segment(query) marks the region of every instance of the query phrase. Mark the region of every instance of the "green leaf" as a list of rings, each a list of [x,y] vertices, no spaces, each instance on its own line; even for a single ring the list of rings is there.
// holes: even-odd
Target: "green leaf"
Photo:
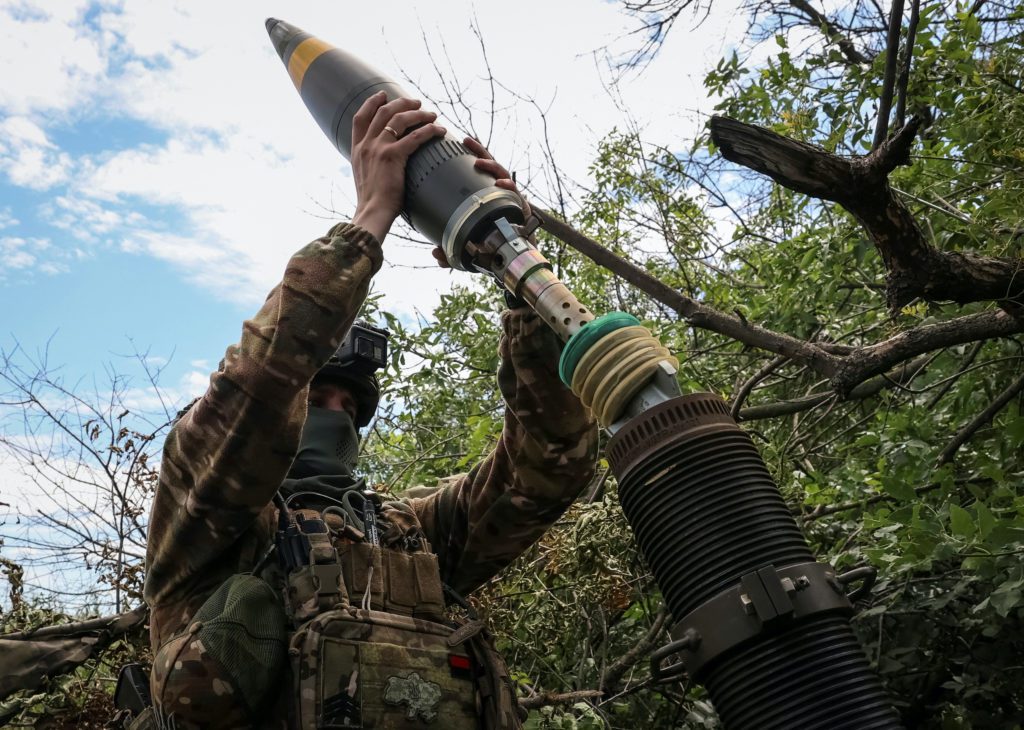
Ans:
[[[983,502],[978,502],[976,506],[978,525],[978,533],[981,538],[986,538],[990,535],[996,524],[996,518]]]
[[[1005,592],[995,591],[989,598],[989,603],[998,614],[1003,617],[1008,616],[1011,611],[1021,604],[1023,596],[1019,588],[1003,591]]]
[[[910,501],[914,499],[916,495],[914,488],[904,480],[899,478],[886,478],[882,485],[885,492],[895,498],[901,501]]]
[[[953,533],[961,537],[969,538],[973,536],[975,532],[975,527],[974,522],[969,512],[962,508],[956,505],[950,505],[950,523]]]

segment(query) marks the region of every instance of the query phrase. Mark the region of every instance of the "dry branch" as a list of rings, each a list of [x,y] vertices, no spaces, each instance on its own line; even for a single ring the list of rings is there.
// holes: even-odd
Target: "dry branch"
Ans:
[[[859,384],[847,393],[845,400],[852,401],[867,399],[876,395],[883,390],[905,384],[919,374],[920,370],[931,359],[931,354],[925,354],[904,363],[887,374],[874,377]],[[738,413],[738,420],[745,421],[765,419],[807,411],[825,403],[836,397],[835,390],[808,395],[797,399],[741,408]]]
[[[519,699],[518,703],[520,707],[527,710],[538,709],[545,706],[563,704],[573,704],[577,702],[600,698],[604,693],[600,690],[579,690],[564,693],[542,692],[532,696]]]
[[[720,311],[680,293],[649,273],[605,248],[549,212],[543,212],[543,228],[594,262],[614,273],[673,310],[693,326],[718,333],[744,344],[781,355],[807,366],[830,379],[833,391],[842,398],[854,397],[853,390],[863,382],[922,354],[946,347],[1024,332],[1024,320],[999,310],[968,315],[939,323],[914,327],[877,344],[854,349],[833,347],[823,343],[812,343],[755,325],[746,320]],[[805,147],[825,156],[813,158],[828,166],[841,159],[812,147],[774,135],[785,143]],[[816,401],[797,401],[796,411],[809,409],[833,396],[824,394]],[[768,417],[750,409],[743,409],[741,418]],[[780,403],[781,413],[794,412]],[[885,387],[883,382],[870,395]],[[890,140],[882,148],[888,148]]]
[[[882,92],[879,102],[878,115],[872,149],[877,149],[882,145],[888,133],[890,115],[896,82],[898,64],[900,35],[904,6],[904,0],[893,0],[890,13],[887,41],[885,70],[884,71]]]
[[[783,356],[778,356],[772,360],[760,369],[752,376],[742,384],[733,398],[730,407],[730,413],[734,419],[738,417],[744,402],[747,397],[752,391],[756,385],[768,377],[781,366],[789,360]]]
[[[868,155],[860,157],[841,157],[816,146],[784,137],[767,129],[716,115],[711,121],[711,136],[725,158],[769,177],[790,190],[837,203],[850,212],[869,234],[887,269],[887,302],[894,312],[917,298],[929,301],[953,301],[961,304],[992,300],[1016,314],[1024,304],[1024,260],[1017,258],[990,257],[968,252],[941,251],[930,244],[910,211],[889,185],[888,175],[895,167],[909,163],[909,151],[922,120],[914,118]]]
[[[965,316],[934,324],[922,325],[900,333],[882,342],[862,348],[841,362],[840,368],[832,379],[833,388],[840,393],[850,393],[855,386],[868,378],[882,373],[914,356],[946,347],[995,338],[1004,337],[1024,332],[1024,319],[1014,317],[1001,310],[993,310]]]
[[[615,692],[623,676],[638,662],[648,656],[662,639],[662,634],[669,615],[663,605],[657,613],[651,626],[640,641],[613,663],[603,672],[600,683],[602,689],[606,695]]]
[[[829,376],[835,374],[838,364],[837,358],[819,346],[782,333],[775,332],[759,326],[739,317],[722,312],[689,297],[674,289],[642,269],[612,252],[576,230],[550,212],[541,214],[543,228],[599,265],[611,271],[661,303],[670,308],[694,326],[721,334],[749,346],[777,353],[806,364],[822,375]]]
[[[830,20],[805,0],[789,0],[790,5],[803,13],[810,20],[812,24],[816,25],[829,40],[837,44],[847,61],[852,64],[869,64],[873,60],[859,51],[851,40],[838,31]]]

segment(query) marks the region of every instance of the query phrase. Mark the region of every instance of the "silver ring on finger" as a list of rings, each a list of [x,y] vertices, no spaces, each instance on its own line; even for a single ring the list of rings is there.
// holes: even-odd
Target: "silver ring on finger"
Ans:
[[[389,133],[394,136],[396,142],[400,137],[399,133],[393,128],[389,125],[385,125],[383,130]]]

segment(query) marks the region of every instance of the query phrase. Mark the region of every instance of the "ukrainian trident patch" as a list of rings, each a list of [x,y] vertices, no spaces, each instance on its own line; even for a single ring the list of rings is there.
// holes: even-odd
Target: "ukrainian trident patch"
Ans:
[[[388,677],[383,696],[383,701],[387,704],[395,706],[406,705],[406,718],[411,721],[418,716],[427,723],[433,722],[437,717],[437,708],[440,702],[442,692],[438,684],[425,680],[415,671],[405,677],[395,676]]]

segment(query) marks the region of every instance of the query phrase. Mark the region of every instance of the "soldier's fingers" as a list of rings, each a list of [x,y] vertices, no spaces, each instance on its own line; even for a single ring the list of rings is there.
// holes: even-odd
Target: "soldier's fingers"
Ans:
[[[487,159],[479,158],[474,162],[475,168],[492,176],[497,179],[502,179],[511,178],[509,171],[502,165],[492,159]]]
[[[436,112],[425,110],[414,110],[396,113],[391,119],[388,125],[399,135],[395,139],[399,138],[408,130],[421,124],[428,123],[435,121],[437,117]],[[385,132],[391,134],[386,130],[382,130]]]
[[[464,144],[473,154],[482,159],[492,160],[493,157],[483,144],[474,138],[468,136],[463,140]]]
[[[437,247],[432,250],[432,255],[433,257],[441,268],[452,268],[444,252],[441,248]]]
[[[418,109],[421,104],[420,100],[407,98],[398,98],[384,104],[377,109],[371,121],[367,130],[367,135],[371,137],[375,137],[380,135],[384,128],[397,113]]]
[[[528,201],[518,189],[516,183],[508,178],[495,180],[495,186],[517,193],[519,196],[521,201],[524,214],[527,218],[532,214],[532,209]]]
[[[386,102],[386,93],[381,91],[367,98],[353,117],[352,136],[352,143],[353,147],[357,144],[365,137],[368,126],[379,108]]]
[[[446,133],[446,129],[440,125],[435,123],[423,125],[402,137],[394,146],[406,159],[411,154],[424,143],[430,139],[442,136]]]

